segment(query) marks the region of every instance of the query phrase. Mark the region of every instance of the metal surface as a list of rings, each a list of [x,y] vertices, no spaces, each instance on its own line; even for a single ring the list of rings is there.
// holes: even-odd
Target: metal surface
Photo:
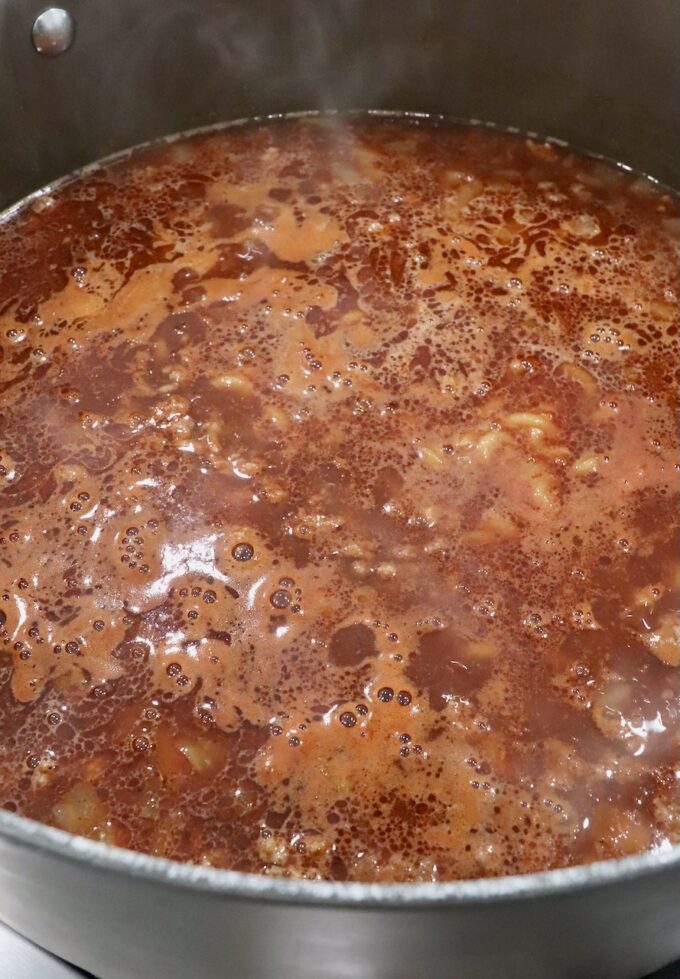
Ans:
[[[150,138],[231,118],[311,108],[376,108],[420,110],[491,121],[546,133],[635,166],[680,187],[680,156],[676,150],[680,101],[680,4],[675,0],[357,0],[69,0],[68,7],[78,24],[78,40],[62,58],[40,58],[29,43],[32,25],[43,7],[34,0],[0,0],[0,131],[3,135],[0,189],[0,206],[90,161]]]
[[[3,979],[78,979],[98,979],[93,973],[88,973],[46,952],[4,925],[0,924],[0,960]],[[680,979],[680,960],[644,978],[645,979]]]
[[[0,924],[0,975],[5,979],[88,979],[87,975],[77,968],[61,960],[41,949],[4,925]]]
[[[413,979],[425,970],[429,979],[486,979],[490,975],[521,979],[537,976],[634,979],[680,956],[680,850],[545,874],[438,885],[364,885],[271,879],[173,863],[88,841],[3,813],[0,842],[0,910],[3,920],[29,938],[104,979],[140,979],[154,975],[179,979],[199,970],[202,977],[238,977],[242,979]]]
[[[31,45],[31,29],[41,9],[30,0],[0,0],[0,205],[112,151],[167,133],[249,115],[314,108],[410,109],[490,121],[551,135],[625,162],[680,188],[680,1],[665,0],[390,0],[74,0],[68,5],[78,24],[78,40],[61,58],[40,58]],[[199,976],[252,979],[485,979],[489,976],[635,979],[680,956],[680,849],[543,875],[449,884],[378,886],[285,881],[184,866],[105,847],[0,812],[0,918],[35,941],[104,979]]]
[[[63,8],[50,7],[38,15],[33,25],[31,36],[32,43],[37,53],[53,57],[63,54],[71,47],[75,36],[75,22],[71,14]]]

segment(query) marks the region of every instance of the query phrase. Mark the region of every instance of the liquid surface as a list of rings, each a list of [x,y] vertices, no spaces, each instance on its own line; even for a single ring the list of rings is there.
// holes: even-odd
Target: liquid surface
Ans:
[[[0,797],[5,808],[87,836],[163,856],[272,875],[375,881],[455,879],[541,870],[667,846],[680,840],[680,585],[678,409],[678,206],[648,181],[554,147],[488,131],[403,121],[311,119],[236,127],[137,152],[29,203],[0,226]]]

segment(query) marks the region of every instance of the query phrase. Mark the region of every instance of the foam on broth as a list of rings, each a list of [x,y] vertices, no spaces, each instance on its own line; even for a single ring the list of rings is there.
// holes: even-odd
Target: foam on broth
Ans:
[[[533,871],[632,853],[680,841],[680,595],[678,407],[678,202],[649,181],[561,148],[508,134],[417,119],[313,117],[235,127],[151,147],[92,171],[17,210],[0,227],[0,794],[4,808],[98,839],[165,856],[265,874],[376,881],[453,879]]]

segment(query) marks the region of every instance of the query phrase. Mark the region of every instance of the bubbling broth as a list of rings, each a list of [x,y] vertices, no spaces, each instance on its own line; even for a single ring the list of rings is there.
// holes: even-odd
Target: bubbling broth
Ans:
[[[5,809],[99,840],[165,857],[269,875],[363,881],[447,880],[542,870],[671,846],[680,840],[680,584],[678,408],[679,203],[649,180],[549,144],[479,128],[403,118],[309,118],[234,126],[145,148],[72,179],[11,212],[0,226],[0,798]]]

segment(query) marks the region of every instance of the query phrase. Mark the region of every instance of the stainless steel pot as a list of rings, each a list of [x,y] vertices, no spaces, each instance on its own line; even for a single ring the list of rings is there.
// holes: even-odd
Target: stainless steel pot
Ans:
[[[76,28],[73,40],[65,16],[51,14],[30,34],[43,5],[35,0],[0,0],[0,204],[5,204],[87,162],[156,136],[231,118],[311,108],[410,109],[490,121],[557,137],[638,168],[680,188],[680,2],[676,0],[289,0],[65,0]],[[475,977],[639,977],[680,955],[680,849],[540,875],[447,884],[377,886],[274,880],[181,865],[82,840],[7,813],[0,813],[0,918],[35,941],[105,979],[200,976],[251,979],[471,979]]]

